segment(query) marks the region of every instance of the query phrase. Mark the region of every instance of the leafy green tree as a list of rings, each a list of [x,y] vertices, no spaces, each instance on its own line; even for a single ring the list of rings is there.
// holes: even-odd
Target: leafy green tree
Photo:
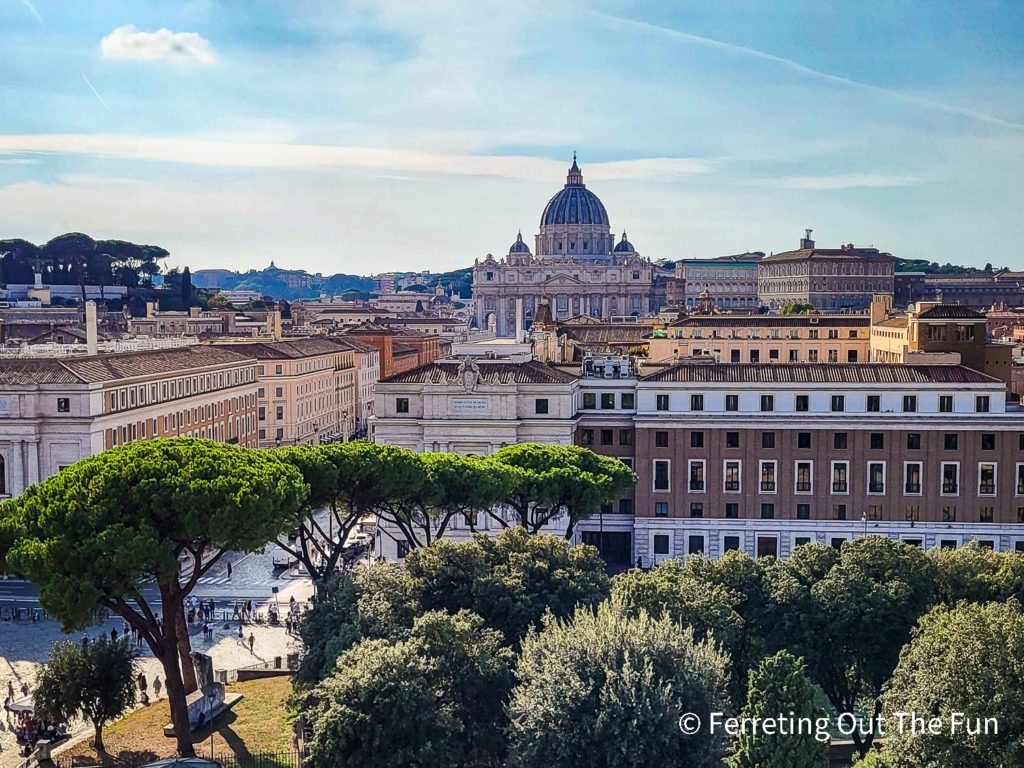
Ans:
[[[1024,766],[1024,619],[1019,602],[1012,600],[1005,603],[974,604],[962,603],[951,609],[941,605],[922,618],[908,646],[904,650],[883,698],[886,718],[886,737],[883,753],[887,762],[898,768],[975,768],[979,766]],[[943,725],[937,735],[912,732],[907,722],[900,728],[897,712],[914,713],[926,719],[939,718]],[[961,713],[964,718],[956,729],[952,728],[954,713]],[[984,731],[986,718],[994,718],[997,727],[990,721]]]
[[[33,696],[36,711],[50,719],[65,723],[78,716],[91,723],[94,729],[93,745],[99,754],[105,751],[101,732],[105,724],[117,718],[135,704],[135,690],[136,652],[126,639],[111,641],[101,638],[84,646],[68,641],[57,641],[51,646],[50,659],[39,671]]]
[[[937,599],[952,606],[962,599],[972,602],[1004,601],[1013,598],[1024,602],[1024,557],[1015,552],[996,552],[973,543],[958,549],[933,549],[928,553],[935,564]]]
[[[407,556],[405,565],[412,581],[413,593],[421,610],[470,610],[482,616],[488,626],[501,631],[510,643],[516,643],[549,612],[558,617],[570,617],[577,606],[594,607],[609,595],[609,580],[596,549],[590,546],[570,547],[564,539],[548,535],[528,535],[520,526],[500,532],[496,537],[477,535],[472,542],[458,544],[439,540],[429,547],[413,551]]]
[[[299,633],[304,650],[295,681],[300,685],[316,684],[331,673],[339,656],[362,639],[359,623],[358,604],[359,590],[352,578],[346,574],[335,577],[319,591],[317,600],[299,623]]]
[[[202,440],[177,438],[136,442],[81,461],[25,491],[23,495],[0,506],[0,544],[11,567],[38,584],[41,605],[70,632],[91,625],[95,608],[102,606],[123,617],[138,630],[162,665],[180,754],[192,755],[184,696],[195,684],[182,602],[226,551],[254,551],[295,525],[306,490],[299,471],[270,454]],[[159,591],[164,616],[158,616],[137,585],[148,575]],[[179,558],[186,555],[197,566],[183,571]]]
[[[480,617],[464,611],[454,615],[431,611],[417,619],[408,639],[394,643],[383,640],[366,640],[340,656],[334,673],[312,691],[308,699],[309,720],[313,728],[309,761],[313,768],[326,768],[343,764],[352,768],[405,768],[409,766],[487,766],[499,764],[504,748],[502,736],[503,705],[510,688],[513,653],[502,645],[501,634],[485,628]]]
[[[806,720],[812,727],[795,729],[795,733],[769,735],[747,731],[742,732],[737,739],[735,752],[727,761],[729,768],[828,768],[828,742],[815,739],[818,721],[826,717],[826,711],[815,702],[816,692],[806,674],[803,662],[784,650],[762,661],[750,675],[746,703],[739,717],[753,719],[775,719],[786,716],[796,721]]]
[[[518,444],[502,449],[490,457],[493,462],[511,467],[516,471],[504,503],[510,507],[521,526],[531,533],[537,533],[544,525],[566,516],[566,538],[571,538],[577,523],[597,513],[604,504],[611,503],[630,491],[636,482],[636,475],[618,459],[602,456],[579,446],[557,446],[533,444]],[[504,517],[495,510],[490,515],[503,526],[509,526]]]
[[[693,735],[684,735],[678,722],[685,713],[696,713],[706,725],[710,712],[727,710],[727,655],[708,642],[695,643],[692,631],[666,618],[654,619],[644,612],[632,617],[618,603],[605,602],[595,612],[580,608],[571,622],[547,617],[542,630],[526,636],[516,672],[517,684],[510,699],[510,764],[519,768],[639,768],[654,765],[687,766],[693,768],[720,765],[716,754],[719,738],[704,727]]]
[[[780,314],[784,315],[803,314],[808,314],[814,310],[813,305],[805,302],[793,302],[781,307]]]
[[[180,284],[179,288],[181,301],[186,310],[194,303],[194,288],[192,283],[190,270],[188,266],[185,266],[181,274]]]
[[[870,718],[881,711],[880,691],[896,666],[900,649],[906,643],[919,617],[931,606],[935,574],[931,561],[920,549],[886,537],[868,536],[844,543],[837,563],[819,580],[804,584],[799,568],[790,570],[786,584],[774,586],[781,626],[789,630],[788,636],[778,636],[789,651],[804,658],[812,679],[819,684],[838,713],[865,712]],[[877,734],[861,734],[858,728],[851,737],[863,757]]]

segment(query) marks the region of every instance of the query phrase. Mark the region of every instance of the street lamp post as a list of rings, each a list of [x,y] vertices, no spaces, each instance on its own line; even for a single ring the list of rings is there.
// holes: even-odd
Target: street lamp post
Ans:
[[[214,708],[216,701],[216,695],[211,691],[207,695],[210,707],[209,723],[211,731],[211,761],[214,761],[214,736],[215,732],[214,727]]]
[[[862,520],[864,528],[864,536],[866,537],[868,534],[867,528],[868,524],[868,519],[866,513],[862,513]]]

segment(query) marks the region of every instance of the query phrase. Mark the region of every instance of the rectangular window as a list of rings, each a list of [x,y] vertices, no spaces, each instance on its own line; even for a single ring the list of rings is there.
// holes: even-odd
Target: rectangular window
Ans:
[[[761,460],[759,468],[760,481],[759,488],[761,493],[775,493],[777,489],[776,476],[776,462],[772,460]]]
[[[635,394],[631,392],[623,392],[620,396],[620,404],[622,409],[631,410],[635,408]]]
[[[884,449],[884,433],[870,433],[870,448],[874,450],[879,450]]]
[[[656,534],[653,538],[653,551],[655,555],[660,555],[667,556],[669,553],[669,543],[670,537],[666,534]]]
[[[979,413],[986,413],[990,411],[990,396],[975,396],[975,411]]]
[[[958,495],[959,487],[959,464],[955,463],[942,463],[941,468],[941,495]]]
[[[800,449],[811,449],[811,433],[807,432],[799,432],[798,435],[797,447]]]
[[[704,396],[701,394],[692,394],[690,397],[690,409],[693,411],[704,411]]]
[[[284,410],[283,406],[277,406],[275,410],[276,410],[276,420],[280,421],[284,419]],[[408,413],[408,402],[406,401],[405,411],[398,411]]]
[[[261,421],[265,421],[265,407],[259,407],[258,410],[258,419]]]
[[[668,517],[668,502],[655,502],[655,511],[654,513],[656,517]]]
[[[903,412],[917,412],[917,396],[913,395],[905,395],[903,398]]]
[[[549,414],[549,403],[548,399],[540,398],[535,399],[535,414]]]
[[[841,395],[832,395],[830,409],[833,412],[841,412],[845,411],[845,396]]]
[[[694,502],[690,504],[690,518],[703,518],[703,503],[698,502]]]
[[[808,461],[797,461],[795,468],[795,492],[808,494],[812,493],[812,462]]]
[[[909,521],[920,521],[920,505],[913,504],[911,505],[906,505],[905,510],[905,519]]]
[[[614,445],[613,437],[614,439],[614,430],[610,429],[600,429],[600,444],[603,446]]]
[[[705,488],[705,464],[704,460],[689,460],[689,482],[688,487],[691,492],[704,492]]]
[[[660,394],[656,396],[656,409],[660,411],[669,411],[669,395],[665,394]]]
[[[740,548],[740,537],[736,536],[725,536],[723,539],[723,549],[725,552],[732,551],[738,551]]]
[[[654,491],[670,491],[670,460],[654,460]]]
[[[619,514],[629,515],[633,514],[633,499],[621,499],[619,502],[619,508],[618,510]]]
[[[832,461],[832,483],[831,485],[833,494],[849,494],[849,463],[844,461]]]
[[[582,397],[583,409],[596,409],[596,393],[590,392],[584,392]]]
[[[951,413],[954,409],[954,399],[952,395],[941,395],[939,398],[939,411],[943,413]]]
[[[1019,496],[1024,496],[1024,464],[1020,463],[1016,463],[1016,473],[1015,494]]]
[[[730,432],[726,432],[726,448],[739,448],[739,432],[728,431]]]
[[[866,412],[881,412],[881,399],[879,395],[868,395],[866,399]]]
[[[761,432],[762,442],[762,449],[771,449],[775,448],[775,432]]]
[[[725,517],[728,519],[734,519],[738,518],[739,508],[739,503],[727,503],[725,506]]]
[[[581,444],[585,446],[589,446],[594,445],[594,429],[583,429],[581,433]]]
[[[957,518],[957,507],[954,505],[945,505],[942,510],[942,522],[955,522]]]
[[[629,446],[633,445],[634,439],[634,434],[632,429],[621,429],[619,432],[619,444],[623,446]]]
[[[919,495],[922,491],[922,464],[919,462],[906,462],[904,465],[904,493],[911,495]]]
[[[404,559],[408,555],[411,550],[410,543],[406,540],[403,539],[396,542],[396,555],[398,559]]]
[[[995,433],[982,433],[980,438],[981,450],[986,451],[995,451]]]
[[[700,431],[690,431],[690,444],[691,448],[704,448],[704,433]]]
[[[809,411],[809,395],[796,395],[795,400],[795,410],[798,412],[805,412]]]
[[[732,349],[730,352],[730,362],[734,363],[738,363],[741,361],[740,356],[740,350],[736,349]]]
[[[836,432],[834,435],[834,449],[841,450],[848,448],[848,435],[844,432]]]
[[[994,496],[996,492],[996,464],[989,462],[983,462],[978,464],[978,496]]]
[[[396,399],[396,413],[409,413],[409,398],[400,397]],[[282,407],[278,407],[278,418],[281,418]]]
[[[601,393],[601,409],[615,409],[615,393]]]
[[[769,412],[774,410],[774,395],[761,395],[760,400],[760,410],[763,412]]]
[[[871,520],[881,520],[883,515],[883,505],[869,505],[867,513],[867,517]]]
[[[994,516],[994,507],[990,506],[982,506],[979,511],[979,521],[985,523],[989,523],[993,522]],[[983,546],[985,546],[985,542],[978,542]],[[993,548],[990,544],[989,549]]]
[[[775,515],[775,507],[773,503],[761,503],[761,519],[774,519]]]
[[[858,351],[855,349],[849,349],[847,353],[847,363],[858,363]],[[855,333],[854,331],[850,333]]]
[[[817,349],[812,349],[808,351],[808,362],[818,362],[819,358],[819,353]],[[817,338],[812,334],[815,334],[815,331],[811,331],[811,338]]]
[[[57,398],[57,411],[60,413],[66,413],[70,412],[70,398]]]
[[[867,467],[868,475],[868,494],[881,494],[885,492],[885,466],[884,462],[869,462]]]
[[[693,555],[704,555],[704,549],[705,537],[701,535],[692,535],[688,537],[688,554]]]
[[[790,349],[788,352],[788,356],[789,362],[799,362],[799,350],[795,349]]]
[[[797,504],[797,519],[806,520],[810,519],[810,504]]]
[[[951,450],[953,451],[958,450],[958,433],[944,433],[943,444],[945,450]]]
[[[741,462],[737,460],[728,460],[724,462],[724,484],[723,488],[724,492],[739,492],[741,487]]]
[[[838,350],[834,349],[830,349],[827,351],[828,361],[830,363],[838,363]]]
[[[735,394],[726,394],[725,397],[725,411],[738,411],[738,404],[739,396]]]
[[[921,447],[921,433],[907,433],[907,446],[908,450],[919,450]]]
[[[847,509],[846,504],[833,504],[832,508],[833,514],[833,519],[838,520],[846,520],[847,513]]]
[[[655,432],[655,447],[662,448],[668,448],[669,435],[668,431],[659,430]]]

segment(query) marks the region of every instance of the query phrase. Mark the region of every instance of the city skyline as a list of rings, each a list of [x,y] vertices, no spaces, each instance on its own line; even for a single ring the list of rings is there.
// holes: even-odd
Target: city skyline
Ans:
[[[447,2],[412,7],[402,3],[265,3],[236,13],[211,0],[166,5],[140,1],[68,8],[40,0],[21,0],[0,7],[9,45],[0,54],[0,101],[9,107],[0,136],[0,235],[42,241],[68,230],[162,245],[171,251],[170,266],[244,270],[269,264],[327,274],[462,268],[488,253],[503,255],[519,231],[532,238],[544,203],[560,188],[575,149],[589,186],[607,204],[613,231],[626,231],[644,257],[670,259],[792,249],[806,226],[822,245],[874,245],[897,256],[971,265],[1022,266],[1016,247],[1024,235],[1015,207],[1023,168],[1022,10],[1004,2],[965,11],[952,3],[819,10],[811,3],[789,3],[768,13],[732,6],[645,4],[642,11],[617,3],[501,6]]]

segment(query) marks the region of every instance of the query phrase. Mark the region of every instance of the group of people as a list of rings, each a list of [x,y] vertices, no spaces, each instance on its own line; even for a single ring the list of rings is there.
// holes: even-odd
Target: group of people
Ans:
[[[137,684],[140,692],[140,703],[144,706],[148,706],[150,702],[147,679],[143,673],[139,673],[137,680]],[[155,698],[159,698],[162,689],[162,685],[159,676],[154,676],[152,687]]]
[[[25,757],[30,756],[34,750],[37,742],[41,740],[48,740],[53,743],[67,738],[67,731],[63,724],[37,719],[32,712],[13,708],[15,697],[15,690],[12,682],[8,680],[8,689],[7,696],[4,702],[4,711],[7,724],[11,725],[20,748],[20,756]],[[29,688],[26,682],[21,685],[22,698],[29,696]]]
[[[194,596],[187,598],[185,603],[187,619],[189,625],[197,621],[208,622],[213,621],[214,617],[215,604],[213,600],[205,600],[201,601]]]
[[[259,602],[255,599],[249,599],[239,602],[236,601],[234,608],[234,620],[239,621],[251,620],[259,615],[258,608]]]
[[[298,624],[302,616],[300,605],[295,600],[294,596],[291,596],[289,604],[289,609],[285,619],[286,632],[291,635],[296,633],[298,629]]]

